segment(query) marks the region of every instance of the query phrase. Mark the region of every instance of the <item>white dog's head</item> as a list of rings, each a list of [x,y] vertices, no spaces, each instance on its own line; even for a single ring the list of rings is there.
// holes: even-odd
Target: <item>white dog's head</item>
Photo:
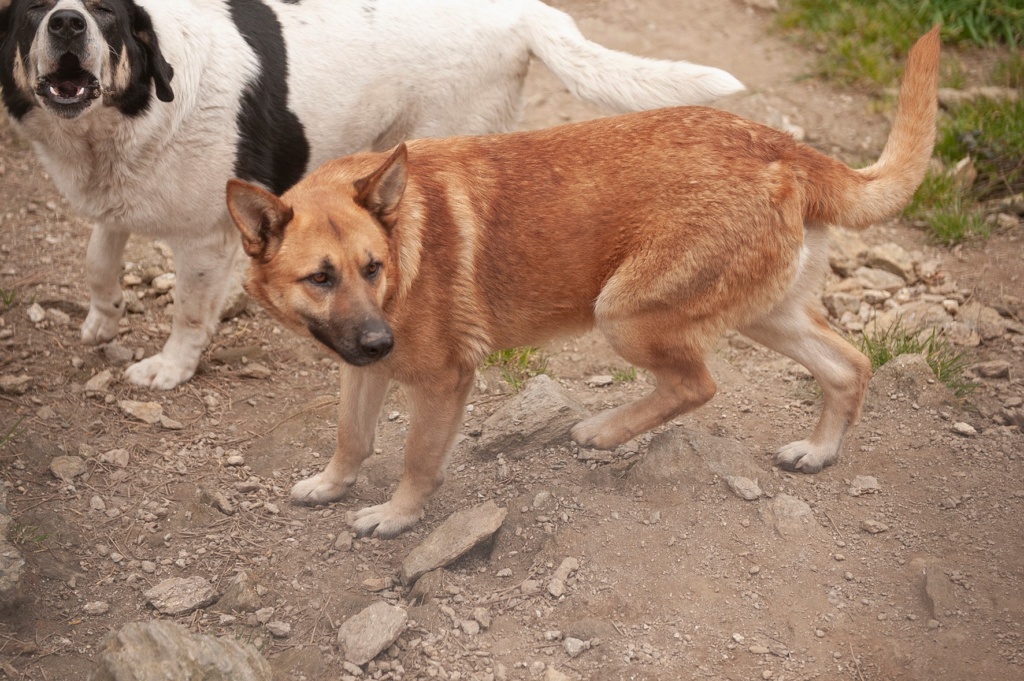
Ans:
[[[148,110],[154,89],[158,99],[167,103],[174,98],[170,84],[174,70],[161,53],[150,15],[132,0],[0,0],[0,85],[3,89],[3,103],[14,118],[19,119],[37,106],[70,120],[83,115],[102,97],[103,104],[116,107],[127,116],[136,116]]]

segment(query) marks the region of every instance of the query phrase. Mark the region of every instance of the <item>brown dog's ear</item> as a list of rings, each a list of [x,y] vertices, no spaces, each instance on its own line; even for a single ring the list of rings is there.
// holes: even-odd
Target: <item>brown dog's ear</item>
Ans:
[[[355,202],[373,214],[389,229],[393,226],[397,218],[396,214],[406,186],[407,172],[407,151],[405,143],[401,143],[384,163],[370,175],[355,182],[354,186],[356,191]]]
[[[293,217],[293,210],[271,193],[256,185],[236,179],[230,179],[227,184],[227,202],[230,214],[241,234],[244,250],[251,258],[266,262],[273,258],[280,246],[285,227]]]

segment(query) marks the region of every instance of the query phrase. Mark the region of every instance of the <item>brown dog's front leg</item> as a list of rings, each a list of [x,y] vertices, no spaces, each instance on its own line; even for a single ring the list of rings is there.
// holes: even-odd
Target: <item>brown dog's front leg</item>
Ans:
[[[325,504],[340,499],[354,483],[361,463],[372,453],[377,419],[390,382],[386,375],[341,363],[337,446],[330,462],[323,472],[299,482],[291,489],[291,498],[294,503],[306,505]]]
[[[440,377],[435,380],[405,386],[411,407],[411,422],[404,455],[405,466],[403,476],[391,500],[384,504],[360,509],[352,526],[362,536],[372,534],[379,537],[392,537],[404,531],[420,520],[425,504],[442,482],[445,462],[463,420],[465,404],[473,384],[474,370],[470,368],[449,376]]]

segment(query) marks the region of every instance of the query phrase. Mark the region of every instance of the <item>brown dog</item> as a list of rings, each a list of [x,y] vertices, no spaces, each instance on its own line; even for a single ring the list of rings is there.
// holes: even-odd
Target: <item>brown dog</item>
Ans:
[[[279,198],[237,179],[228,183],[228,204],[251,260],[246,287],[283,324],[320,341],[343,359],[337,448],[326,470],[294,486],[293,501],[316,504],[338,500],[355,480],[360,463],[372,452],[376,421],[390,380],[403,384],[412,405],[403,479],[389,502],[358,511],[356,531],[391,537],[413,525],[442,479],[445,459],[459,428],[478,362],[491,350],[541,342],[596,326],[626,360],[653,373],[657,386],[649,396],[578,423],[571,435],[583,447],[610,448],[709,401],[716,390],[703,358],[725,330],[732,327],[808,367],[825,395],[822,415],[811,437],[782,447],[776,462],[787,469],[815,472],[837,460],[846,429],[857,420],[871,369],[867,359],[831,330],[819,311],[818,290],[827,266],[827,225],[833,223],[859,229],[897,213],[909,200],[925,174],[934,141],[939,43],[935,28],[911,50],[892,131],[879,161],[856,171],[772,129],[717,110],[695,107],[659,110],[516,134],[413,141],[388,154],[366,153],[329,161]]]

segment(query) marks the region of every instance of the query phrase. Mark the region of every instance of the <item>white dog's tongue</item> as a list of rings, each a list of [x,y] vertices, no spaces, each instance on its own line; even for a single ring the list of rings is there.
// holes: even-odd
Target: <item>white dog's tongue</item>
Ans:
[[[66,99],[71,99],[79,97],[85,94],[85,87],[78,84],[72,81],[66,80],[56,84],[51,84],[50,90],[53,95]]]

